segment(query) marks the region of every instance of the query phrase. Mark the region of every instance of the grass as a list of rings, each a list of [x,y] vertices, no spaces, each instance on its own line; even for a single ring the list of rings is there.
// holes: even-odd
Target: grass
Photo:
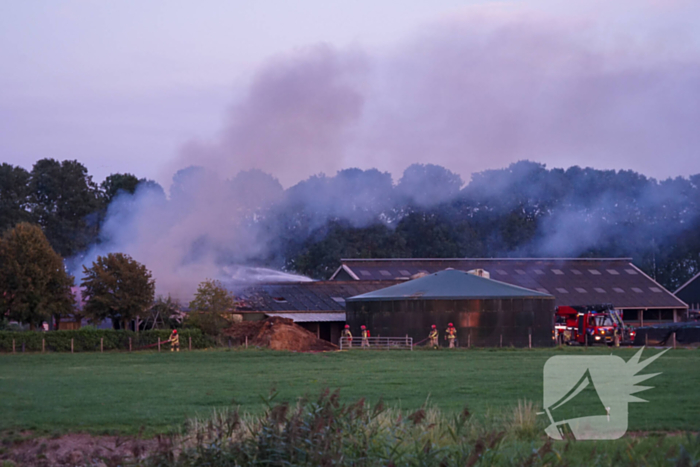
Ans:
[[[342,401],[354,401],[364,397],[371,404],[382,398],[386,405],[408,411],[420,408],[426,401],[444,413],[459,413],[466,405],[475,417],[510,412],[521,403],[542,404],[542,369],[546,360],[553,355],[610,354],[610,349],[523,350],[493,349],[482,350],[391,352],[358,351],[315,354],[302,354],[256,350],[179,352],[175,354],[151,352],[88,354],[21,354],[0,356],[0,431],[27,430],[46,433],[76,431],[133,434],[143,430],[148,434],[176,431],[188,418],[209,415],[213,409],[236,406],[243,412],[261,414],[265,407],[261,399],[273,386],[278,394],[276,402],[294,402],[303,394],[317,394],[324,388],[340,388]],[[655,388],[638,395],[652,403],[630,405],[630,431],[698,430],[700,371],[700,350],[670,350],[642,373],[664,372],[647,383]],[[612,351],[627,361],[636,350],[620,349]],[[647,348],[643,358],[653,355],[657,350]]]

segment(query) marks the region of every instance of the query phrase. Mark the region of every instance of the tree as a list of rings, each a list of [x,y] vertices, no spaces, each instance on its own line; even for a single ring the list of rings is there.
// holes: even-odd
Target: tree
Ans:
[[[0,165],[0,232],[3,232],[21,222],[29,221],[30,217],[29,208],[29,181],[30,175],[26,170],[20,167],[16,167],[9,164],[4,163]]]
[[[128,255],[120,253],[111,253],[106,256],[98,256],[90,268],[83,266],[84,278],[81,284],[85,301],[84,312],[94,320],[101,320],[107,318],[111,318],[115,326],[119,323],[122,329],[126,329],[131,320],[146,317],[154,299],[155,283],[149,270],[143,265],[134,260]]]
[[[195,295],[193,299],[189,304],[190,312],[185,322],[186,327],[192,327],[201,329],[204,333],[213,336],[218,336],[223,328],[229,324],[228,320],[222,314],[235,308],[235,300],[233,296],[223,285],[220,281],[208,279],[199,284]]]
[[[9,318],[38,327],[53,317],[57,320],[73,311],[74,299],[71,289],[75,279],[66,272],[62,259],[51,247],[48,241],[38,226],[26,223],[21,223],[5,234],[0,244],[0,285],[2,292],[0,303],[3,310],[9,310]]]
[[[120,174],[118,173],[109,175],[100,185],[103,195],[105,205],[109,205],[113,199],[121,193],[134,194],[139,184],[145,180],[140,180],[135,176],[131,174]]]
[[[65,161],[61,162],[51,159],[45,159],[37,161],[32,169],[30,182],[31,200],[31,210],[54,249],[65,257],[71,256],[83,250],[97,237],[99,226],[100,196],[99,191],[85,167],[77,161]]]
[[[199,284],[195,296],[189,305],[190,311],[214,313],[223,313],[232,310],[235,306],[235,300],[232,294],[225,288],[221,282],[217,280],[207,279]]]

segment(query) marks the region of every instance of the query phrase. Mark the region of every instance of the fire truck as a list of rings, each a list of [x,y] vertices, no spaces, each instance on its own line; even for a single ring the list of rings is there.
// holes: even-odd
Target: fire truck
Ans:
[[[579,306],[559,306],[556,311],[554,337],[558,344],[576,345],[614,344],[616,334],[619,343],[625,345],[633,343],[635,334],[634,329],[624,324],[621,313],[608,303],[601,305]]]

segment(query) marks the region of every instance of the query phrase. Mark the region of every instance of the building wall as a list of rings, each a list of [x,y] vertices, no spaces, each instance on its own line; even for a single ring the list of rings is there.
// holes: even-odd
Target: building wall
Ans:
[[[345,323],[343,322],[297,322],[297,324],[303,327],[313,333],[319,338],[330,342],[339,345],[340,335]]]
[[[630,309],[623,309],[623,320],[625,324],[637,327],[645,325],[649,325],[667,323],[671,323],[684,320],[687,310],[683,309],[646,309],[642,310]]]
[[[690,310],[700,310],[700,277],[696,277],[693,281],[687,284],[680,290],[675,293],[676,296],[690,306]]]
[[[554,299],[540,299],[401,300],[383,301],[347,301],[347,320],[353,334],[359,333],[361,325],[367,325],[373,336],[400,337],[407,335],[418,342],[426,338],[433,323],[437,326],[440,333],[440,346],[445,345],[444,336],[448,323],[452,322],[457,329],[459,346],[466,347],[468,341],[474,346],[502,346],[528,347],[529,335],[531,331],[533,346],[552,346],[554,306]]]

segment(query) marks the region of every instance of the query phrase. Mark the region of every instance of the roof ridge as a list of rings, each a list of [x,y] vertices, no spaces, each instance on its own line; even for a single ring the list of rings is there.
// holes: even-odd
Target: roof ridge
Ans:
[[[603,258],[559,258],[530,257],[526,258],[341,258],[341,262],[350,261],[373,262],[413,261],[628,261],[632,262],[633,258],[627,257]]]

